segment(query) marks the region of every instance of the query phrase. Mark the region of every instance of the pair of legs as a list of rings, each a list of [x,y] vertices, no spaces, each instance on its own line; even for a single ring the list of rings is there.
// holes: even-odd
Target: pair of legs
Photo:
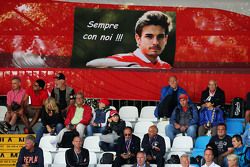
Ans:
[[[47,128],[46,127],[42,125],[41,128],[40,126],[36,134],[36,142],[39,146],[40,140],[42,137],[44,133],[48,133]],[[59,134],[59,133],[64,127],[65,126],[61,123],[57,123],[59,124],[56,124],[55,129],[55,133],[58,134]]]
[[[91,125],[88,125],[87,128],[87,136],[93,136],[93,133],[102,133],[104,131],[105,127],[95,127]]]
[[[198,136],[205,136],[207,134],[208,130],[209,129],[206,129],[203,125],[199,127],[198,132]],[[215,136],[217,132],[217,127],[215,126],[211,128],[211,132],[212,134],[210,135]]]
[[[172,144],[173,142],[173,141],[176,135],[182,132],[180,130],[175,128],[174,125],[170,124],[166,126],[165,130],[166,136],[168,136],[170,139]],[[190,125],[186,131],[187,135],[188,136],[192,137],[193,141],[195,140],[196,136],[197,125],[191,125],[191,127]]]
[[[80,138],[82,138],[83,140],[85,129],[86,126],[80,123],[78,125],[77,123],[76,130],[79,134]],[[65,132],[70,131],[70,130],[66,127],[62,129],[57,136],[57,143],[61,143],[63,136]]]
[[[41,107],[36,107],[28,106],[26,109],[26,111],[27,117],[32,119],[30,123],[29,122],[29,127],[30,129],[37,123],[39,118],[40,118],[41,111]]]
[[[14,126],[16,123],[18,117],[20,118],[23,123],[24,123],[25,127],[29,127],[29,123],[27,118],[25,114],[24,113],[24,109],[22,108],[16,111],[7,111],[6,113],[4,121],[5,119],[5,123],[6,121],[9,125],[10,123],[10,126]]]
[[[157,164],[157,167],[164,167],[165,165],[165,159],[161,156],[156,156],[156,159],[154,160],[147,161],[151,164]]]
[[[173,96],[173,95],[169,95],[165,97],[158,106],[158,115],[160,118],[165,117],[170,118],[175,107],[176,107],[177,103],[176,97]]]

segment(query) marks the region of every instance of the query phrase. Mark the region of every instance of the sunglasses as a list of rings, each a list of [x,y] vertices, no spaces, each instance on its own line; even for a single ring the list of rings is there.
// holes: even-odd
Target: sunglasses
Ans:
[[[48,112],[55,112],[55,110],[49,110],[48,108]]]
[[[131,134],[124,134],[124,136],[131,136]]]

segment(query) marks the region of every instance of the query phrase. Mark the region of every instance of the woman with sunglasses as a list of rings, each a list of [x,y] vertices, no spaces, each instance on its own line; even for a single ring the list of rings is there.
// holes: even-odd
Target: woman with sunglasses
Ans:
[[[57,134],[64,128],[63,119],[61,112],[60,112],[55,100],[53,97],[50,97],[46,99],[45,103],[45,107],[42,108],[41,117],[42,125],[38,130],[36,134],[36,143],[39,144],[40,140],[42,137],[44,133],[50,133],[51,135],[55,135]]]

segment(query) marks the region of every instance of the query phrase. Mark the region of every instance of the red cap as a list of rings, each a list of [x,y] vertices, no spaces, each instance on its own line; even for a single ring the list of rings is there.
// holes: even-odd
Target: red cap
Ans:
[[[117,110],[110,110],[110,115],[111,117],[117,114],[118,114]]]
[[[181,94],[179,97],[179,99],[184,99],[188,100],[188,96],[185,94]]]
[[[110,104],[109,100],[107,99],[101,99],[100,98],[99,103],[103,103],[107,106],[111,105]]]

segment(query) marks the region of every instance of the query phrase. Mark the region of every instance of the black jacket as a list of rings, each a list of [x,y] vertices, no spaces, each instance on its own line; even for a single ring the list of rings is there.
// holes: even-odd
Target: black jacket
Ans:
[[[125,121],[124,121],[120,119],[118,122],[112,122],[110,123],[108,122],[105,129],[102,133],[105,135],[106,134],[112,133],[112,131],[115,131],[116,132],[118,136],[122,136],[123,132],[123,131],[125,127],[126,126]]]
[[[139,150],[140,152],[140,138],[134,135],[132,135],[132,138],[130,146],[130,152],[136,155]],[[116,156],[118,156],[122,154],[127,152],[125,141],[125,137],[124,136],[120,136],[122,137],[119,137],[117,143]]]
[[[67,150],[65,154],[65,158],[67,166],[68,167],[88,167],[89,163],[89,151],[87,149],[83,148],[81,148],[81,152],[82,160],[81,162],[78,162],[78,158],[73,148],[72,148],[68,150]]]
[[[149,135],[147,134],[145,134],[142,141],[142,146],[143,150],[146,154],[147,155],[162,157],[165,155],[166,150],[165,141],[163,137],[157,134],[155,139],[159,144],[160,152],[156,152],[156,151],[152,149],[152,146],[149,140]]]
[[[222,107],[224,107],[225,103],[225,94],[223,90],[221,88],[217,87],[216,90],[215,95],[214,93],[215,102],[215,106],[219,106],[220,105]],[[208,88],[202,92],[201,99],[201,106],[208,97],[209,95],[209,88]]]

